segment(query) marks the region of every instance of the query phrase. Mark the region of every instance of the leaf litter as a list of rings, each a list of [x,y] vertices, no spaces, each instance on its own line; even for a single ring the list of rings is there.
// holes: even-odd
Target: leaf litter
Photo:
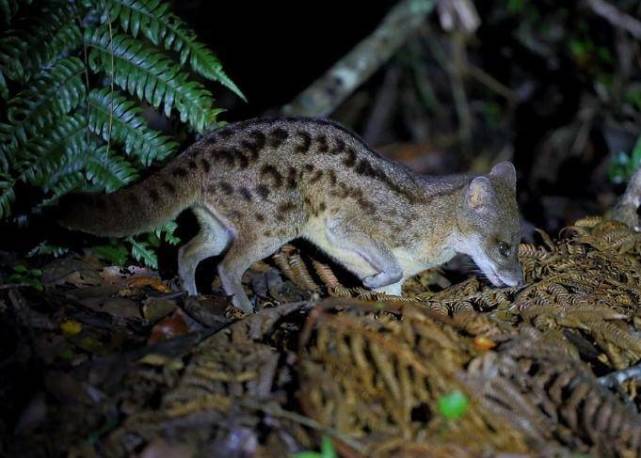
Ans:
[[[152,271],[106,267],[94,259],[66,257],[41,268],[44,292],[24,285],[0,290],[0,326],[2,330],[0,396],[4,408],[0,425],[0,456],[255,456],[260,457],[319,456],[330,447],[341,457],[369,457],[585,456],[641,457],[641,424],[638,367],[641,357],[641,235],[614,221],[588,217],[565,229],[556,239],[541,232],[541,244],[520,244],[519,255],[526,273],[525,287],[494,289],[475,276],[452,283],[442,271],[427,271],[408,282],[403,298],[381,295],[351,285],[339,268],[310,251],[287,245],[268,261],[258,264],[245,276],[245,286],[257,303],[257,312],[246,316],[231,307],[220,293],[189,299]]]

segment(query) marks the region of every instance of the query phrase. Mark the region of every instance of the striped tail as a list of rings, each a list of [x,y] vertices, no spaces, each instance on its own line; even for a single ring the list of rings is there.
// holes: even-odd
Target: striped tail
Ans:
[[[70,194],[62,198],[58,204],[58,223],[67,229],[76,230],[100,236],[121,237],[150,231],[175,217],[183,210],[194,204],[200,194],[200,184],[198,175],[192,175],[179,165],[179,158],[171,165],[141,182],[109,194],[87,193]]]

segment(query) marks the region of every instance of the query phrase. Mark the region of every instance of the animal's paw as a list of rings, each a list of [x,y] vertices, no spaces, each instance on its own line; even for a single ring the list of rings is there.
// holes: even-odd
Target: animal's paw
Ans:
[[[366,277],[362,280],[364,285],[368,288],[373,289],[379,288],[396,283],[400,281],[402,277],[402,271],[398,270],[399,271],[386,272],[386,271],[377,273],[377,274]]]

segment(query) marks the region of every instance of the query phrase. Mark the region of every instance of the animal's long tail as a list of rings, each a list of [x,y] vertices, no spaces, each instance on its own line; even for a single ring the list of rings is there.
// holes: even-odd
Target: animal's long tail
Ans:
[[[70,194],[62,198],[58,205],[58,223],[71,230],[77,230],[100,236],[121,237],[149,231],[177,216],[180,212],[194,203],[200,193],[199,174],[192,174],[180,156],[164,169],[137,184],[109,194],[87,193]]]

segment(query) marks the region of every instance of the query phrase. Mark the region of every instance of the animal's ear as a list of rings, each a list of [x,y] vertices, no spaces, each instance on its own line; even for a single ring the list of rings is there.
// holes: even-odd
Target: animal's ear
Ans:
[[[475,210],[479,210],[490,205],[494,200],[495,196],[491,181],[486,176],[481,176],[473,179],[468,186],[466,193],[466,203],[468,207]]]
[[[497,164],[491,169],[490,175],[501,179],[508,183],[511,188],[516,189],[516,171],[514,166],[510,161],[505,161]]]

